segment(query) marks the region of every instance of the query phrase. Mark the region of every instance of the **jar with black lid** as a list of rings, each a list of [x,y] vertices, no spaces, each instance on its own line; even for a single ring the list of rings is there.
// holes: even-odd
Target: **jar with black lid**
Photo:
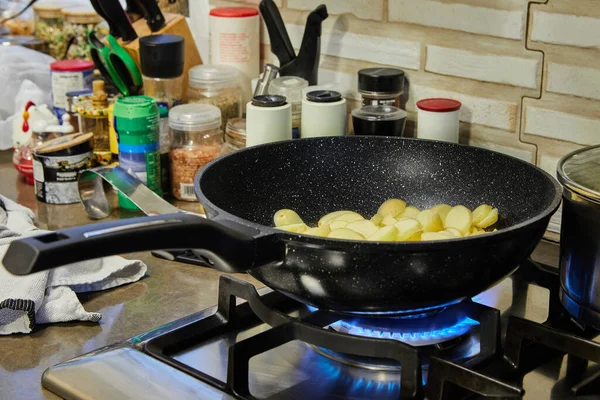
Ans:
[[[402,70],[393,68],[366,68],[358,71],[358,88],[362,98],[362,106],[377,105],[389,105],[400,108],[400,98],[404,89],[405,74]]]

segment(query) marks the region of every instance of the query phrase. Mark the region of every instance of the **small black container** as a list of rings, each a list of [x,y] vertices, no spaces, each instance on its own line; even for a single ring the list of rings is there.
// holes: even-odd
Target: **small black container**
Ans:
[[[394,136],[399,137],[403,136],[407,114],[405,111],[393,106],[385,105],[372,105],[352,110],[352,117],[354,133],[356,135]]]

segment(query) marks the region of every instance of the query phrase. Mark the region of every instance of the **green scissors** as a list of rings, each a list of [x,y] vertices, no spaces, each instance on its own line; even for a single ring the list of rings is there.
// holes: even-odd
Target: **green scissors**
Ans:
[[[96,36],[94,30],[89,30],[88,36],[90,47],[91,55],[96,67],[104,77],[110,80],[124,96],[137,95],[140,91],[142,87],[142,77],[139,68],[133,59],[111,34],[107,35],[108,46],[104,45]]]

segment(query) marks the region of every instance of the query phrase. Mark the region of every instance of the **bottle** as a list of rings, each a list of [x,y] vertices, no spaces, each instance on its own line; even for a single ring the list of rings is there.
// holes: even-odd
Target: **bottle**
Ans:
[[[159,110],[155,100],[146,96],[131,96],[129,97],[121,97],[116,100],[113,112],[116,131],[119,139],[119,158],[120,166],[145,184],[157,194],[162,195],[159,143]],[[119,195],[119,205],[123,208],[133,210],[139,209],[131,201],[122,195]]]
[[[81,132],[86,133],[93,133],[94,154],[99,165],[108,165],[112,163],[112,155],[110,147],[109,130],[109,119],[108,96],[104,89],[105,82],[101,80],[95,80],[93,83],[93,93],[90,98],[80,101],[74,108],[80,116]]]
[[[279,78],[273,79],[270,83],[268,88],[269,94],[276,95],[280,95],[285,97],[287,102],[291,105],[292,119],[292,138],[296,139],[301,137],[302,106],[303,90],[304,88],[308,87],[308,81],[302,78],[293,76],[285,76]]]

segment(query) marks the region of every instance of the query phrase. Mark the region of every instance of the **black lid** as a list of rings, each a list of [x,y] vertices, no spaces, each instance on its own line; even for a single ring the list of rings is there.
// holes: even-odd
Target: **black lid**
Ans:
[[[405,73],[402,70],[393,68],[366,68],[358,71],[358,89],[361,91],[376,92],[391,93],[402,92],[404,87],[404,77]]]
[[[335,91],[327,90],[318,90],[314,91],[308,92],[306,96],[308,101],[320,103],[328,103],[337,102],[342,100],[342,96],[339,92]]]
[[[286,104],[286,97],[281,95],[261,95],[252,97],[252,105],[260,107],[276,107],[281,106]]]
[[[139,48],[141,69],[143,75],[154,78],[173,78],[183,75],[185,55],[184,37],[177,35],[162,34],[143,37],[139,39]]]

